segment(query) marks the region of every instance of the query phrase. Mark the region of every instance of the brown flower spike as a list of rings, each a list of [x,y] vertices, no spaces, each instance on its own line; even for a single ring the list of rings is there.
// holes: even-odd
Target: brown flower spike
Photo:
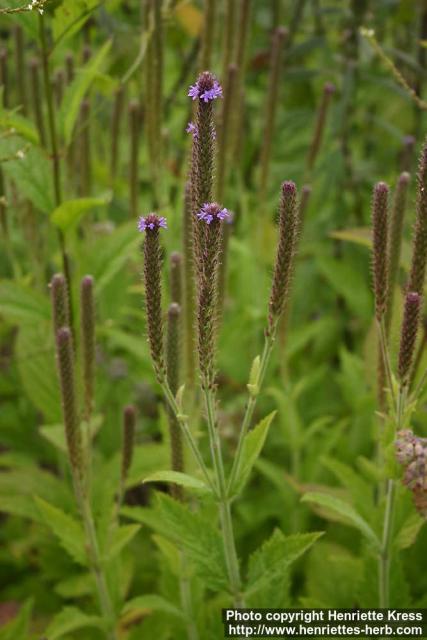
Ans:
[[[138,224],[138,230],[145,233],[145,239],[143,244],[144,264],[144,277],[146,304],[146,309],[148,340],[156,376],[159,382],[163,382],[166,374],[164,359],[163,334],[163,327],[161,303],[161,254],[159,238],[159,228],[167,228],[166,219],[150,212],[146,217],[140,217]]]
[[[297,202],[297,190],[295,185],[292,181],[287,181],[282,184],[282,194],[279,211],[279,238],[274,269],[272,285],[269,304],[269,313],[267,334],[273,335],[275,330],[276,324],[284,309],[288,295],[291,281],[299,228],[299,220]]]
[[[388,280],[387,273],[388,222],[388,204],[389,188],[385,182],[378,182],[374,187],[373,193],[372,206],[373,244],[373,252],[372,256],[373,264],[373,279],[375,299],[375,314],[378,321],[382,319],[386,308]]]

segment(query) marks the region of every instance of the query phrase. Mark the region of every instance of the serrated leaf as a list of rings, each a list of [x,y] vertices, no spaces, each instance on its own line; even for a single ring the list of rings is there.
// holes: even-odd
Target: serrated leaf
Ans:
[[[419,533],[422,527],[425,523],[425,520],[418,513],[413,512],[406,520],[396,536],[394,543],[398,549],[404,549],[408,548],[414,544]]]
[[[180,472],[169,470],[164,471],[158,471],[152,474],[143,480],[143,483],[158,482],[163,482],[176,484],[184,487],[196,489],[208,492],[212,491],[204,482],[193,476]]]
[[[266,440],[271,423],[277,411],[273,411],[256,425],[245,437],[242,449],[240,468],[233,485],[230,489],[230,495],[232,496],[240,494],[248,479],[252,469],[256,461],[260,454]]]
[[[323,534],[322,532],[299,534],[285,536],[280,530],[276,529],[271,537],[258,549],[253,553],[249,560],[248,575],[248,585],[246,591],[246,596],[252,596],[266,587],[267,584],[276,576],[284,573],[290,565],[305,553]]]
[[[140,525],[125,525],[119,527],[115,529],[110,541],[108,549],[106,555],[106,561],[110,561],[115,558],[130,541],[131,541],[141,528]]]
[[[0,495],[0,512],[29,519],[33,521],[37,521],[42,522],[43,520],[33,501],[29,496],[21,495]]]
[[[99,51],[94,54],[83,68],[77,72],[75,78],[65,91],[58,118],[61,132],[66,144],[70,143],[73,131],[79,112],[81,102],[104,63],[107,55],[111,47],[112,41],[108,40]]]
[[[19,195],[24,197],[31,201],[36,208],[45,213],[50,213],[54,207],[52,175],[51,165],[46,155],[40,148],[36,147],[27,148],[28,144],[24,139],[15,136],[12,138],[6,138],[0,139],[0,157],[10,157],[15,155],[17,151],[25,149],[24,158],[14,158],[2,164],[2,169],[5,175],[15,182]]]
[[[122,611],[123,616],[132,612],[146,613],[153,611],[158,611],[181,618],[185,617],[181,610],[169,602],[164,598],[158,595],[147,594],[145,595],[136,597],[127,602]]]
[[[63,547],[77,563],[86,566],[87,562],[85,550],[85,539],[82,527],[76,520],[58,508],[35,495],[34,499],[36,504],[46,523],[57,537]]]
[[[83,628],[92,627],[103,628],[103,619],[97,616],[89,616],[76,607],[65,607],[60,613],[56,615],[45,631],[45,636],[50,640],[57,640],[65,635]]]
[[[172,542],[179,548],[185,551],[187,560],[193,565],[195,570],[203,580],[205,585],[213,590],[218,591],[226,589],[228,584],[227,572],[225,562],[222,539],[218,530],[212,523],[212,515],[199,511],[195,511],[163,494],[157,494],[157,503],[155,508],[123,507],[120,513],[146,525]]]
[[[80,198],[63,202],[60,206],[55,209],[51,215],[51,221],[60,229],[65,232],[70,230],[75,227],[83,215],[93,209],[107,204],[111,198],[111,194],[107,194],[99,197],[92,197]]]
[[[325,507],[329,510],[339,515],[343,522],[358,529],[378,550],[381,544],[375,532],[362,516],[348,503],[336,497],[325,493],[313,492],[307,492],[301,499],[302,502],[310,502],[321,507]]]

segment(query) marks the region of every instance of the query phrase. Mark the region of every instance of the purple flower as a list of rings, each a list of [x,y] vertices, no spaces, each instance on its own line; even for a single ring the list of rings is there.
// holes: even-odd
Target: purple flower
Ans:
[[[198,134],[198,130],[197,125],[192,122],[189,122],[186,129],[186,132],[192,134],[193,138],[197,138]]]
[[[166,218],[162,216],[158,216],[153,213],[149,213],[146,217],[140,216],[139,218],[137,227],[140,232],[147,232],[148,230],[152,230],[162,228],[167,229],[167,223]]]
[[[199,77],[196,83],[190,87],[188,94],[194,101],[198,98],[206,103],[216,99],[222,96],[222,88],[218,81],[214,77],[213,75],[208,72],[204,72]]]
[[[221,221],[225,220],[229,221],[231,217],[230,213],[226,208],[222,208],[216,203],[205,203],[197,214],[198,219],[204,221],[208,224],[210,224],[214,221]]]

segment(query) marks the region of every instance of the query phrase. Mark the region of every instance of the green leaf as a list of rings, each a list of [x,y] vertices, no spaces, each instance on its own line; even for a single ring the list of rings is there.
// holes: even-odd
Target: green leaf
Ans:
[[[346,229],[334,231],[329,234],[332,238],[347,241],[361,245],[370,248],[372,245],[372,230],[368,227],[360,227],[358,228]]]
[[[110,542],[106,555],[106,560],[110,561],[118,555],[127,544],[131,541],[141,528],[140,525],[125,525],[119,527],[115,529]]]
[[[398,549],[404,549],[408,548],[414,544],[419,533],[422,527],[425,523],[425,520],[418,513],[413,512],[406,520],[396,536],[394,543]]]
[[[33,601],[31,598],[21,607],[16,617],[0,629],[0,640],[27,640],[30,636],[30,630],[29,628],[33,606]]]
[[[50,321],[50,305],[47,298],[31,288],[16,282],[2,281],[0,284],[0,314],[8,319],[25,323],[36,324],[42,321]]]
[[[58,382],[55,367],[55,360],[50,327],[43,323],[35,323],[32,325],[28,324],[21,326],[18,335],[15,354],[19,373],[21,377],[23,387],[28,396],[34,404],[43,414],[47,422],[57,423],[61,421],[61,411],[58,390]]]
[[[71,599],[80,598],[85,596],[92,595],[95,590],[95,585],[93,575],[92,573],[87,572],[69,576],[59,582],[55,586],[55,592],[57,593],[65,599]]]
[[[276,529],[271,537],[258,549],[253,553],[249,560],[248,573],[248,585],[246,591],[247,596],[252,596],[262,590],[274,579],[278,576],[285,573],[291,565],[309,549],[323,534],[323,532],[318,532],[285,536],[280,530]]]
[[[380,548],[381,544],[376,534],[372,528],[352,506],[346,502],[334,496],[325,493],[315,492],[308,492],[301,499],[302,502],[309,502],[327,509],[338,515],[343,522],[358,529],[376,548]]]
[[[111,198],[111,194],[107,194],[99,197],[92,197],[80,198],[66,201],[56,208],[51,215],[51,221],[59,228],[65,232],[75,227],[82,216],[86,213],[97,207],[103,206],[109,202]]]
[[[245,437],[242,449],[240,469],[233,485],[230,489],[231,496],[240,494],[246,483],[253,467],[260,454],[266,440],[271,423],[277,411],[273,411],[256,425]]]
[[[178,547],[185,550],[187,559],[193,566],[207,588],[217,591],[226,589],[228,584],[227,572],[225,562],[222,539],[218,530],[212,524],[212,511],[204,510],[195,511],[163,494],[157,494],[157,503],[155,508],[123,507],[120,513],[138,522],[145,524],[172,542]]]
[[[73,81],[66,89],[59,113],[59,128],[67,146],[72,138],[73,131],[79,111],[81,102],[92,83],[104,64],[106,57],[111,47],[112,41],[108,40],[101,48],[98,52],[91,57],[83,69],[78,72]]]
[[[91,250],[83,257],[84,273],[90,273],[94,277],[96,285],[96,293],[99,295],[135,251],[140,239],[135,229],[135,225],[133,222],[128,224],[124,224],[109,236],[100,238],[94,241],[91,245]]]
[[[56,640],[72,632],[83,628],[92,627],[103,628],[103,619],[97,616],[90,616],[84,613],[79,609],[75,607],[65,607],[60,613],[55,616],[45,631],[45,636],[50,640]]]
[[[369,519],[374,509],[374,505],[371,487],[360,474],[356,472],[349,466],[334,459],[325,459],[324,466],[329,469],[342,484],[349,491],[356,509]]]
[[[366,283],[366,276],[361,272],[360,268],[349,261],[341,260],[324,255],[317,255],[317,265],[320,271],[335,291],[344,298],[349,308],[357,317],[361,317],[365,320],[372,318],[372,301],[370,293]]]
[[[54,17],[52,21],[52,28],[55,45],[60,41],[63,42],[79,31],[84,24],[89,18],[93,10],[98,4],[98,0],[73,0],[73,2],[65,1],[60,4],[54,11]]]
[[[169,452],[163,443],[148,442],[142,445],[135,445],[134,450],[133,459],[127,482],[127,487],[133,487],[140,484],[148,476],[155,472],[159,467],[168,465],[169,459]]]
[[[25,495],[0,495],[0,512],[9,514],[15,516],[26,518],[33,521],[42,521],[42,518],[34,504],[33,499]]]
[[[147,594],[145,595],[136,597],[127,602],[122,611],[123,616],[132,612],[145,613],[152,611],[158,611],[175,616],[175,617],[184,618],[184,614],[177,607],[173,605],[164,598],[158,595]]]
[[[57,424],[53,425],[44,425],[40,427],[39,431],[43,437],[61,452],[66,453],[67,449],[64,426],[61,424]],[[93,439],[99,431],[103,421],[103,415],[92,416],[89,430],[86,422],[81,423],[80,427],[85,437],[89,437],[88,432],[90,432],[90,437]]]
[[[79,522],[58,508],[35,495],[34,499],[38,508],[46,523],[57,537],[62,546],[76,562],[84,566],[87,564],[85,549],[85,539],[83,530]]]
[[[171,483],[186,487],[200,490],[210,492],[210,488],[203,482],[193,476],[183,473],[170,470],[163,471],[158,471],[152,474],[143,480],[144,483],[157,482],[162,482]]]
[[[6,138],[0,139],[0,157],[7,157],[14,156],[18,150],[24,150],[24,157],[10,160],[2,164],[2,169],[6,176],[7,176],[15,182],[19,195],[26,198],[31,201],[36,208],[45,213],[50,213],[54,207],[52,173],[52,168],[47,156],[40,148],[34,147],[27,149],[28,143],[21,138],[15,136],[12,138]]]
[[[35,145],[39,144],[39,134],[33,122],[13,111],[10,111],[0,108],[0,128],[8,129],[12,129],[22,138]]]

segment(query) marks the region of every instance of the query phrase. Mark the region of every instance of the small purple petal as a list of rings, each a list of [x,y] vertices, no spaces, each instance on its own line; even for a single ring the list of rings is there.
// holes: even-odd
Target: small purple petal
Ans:
[[[197,84],[197,83],[194,85],[190,86],[188,94],[188,96],[195,100],[199,97],[199,88]]]
[[[230,214],[226,208],[220,208],[218,204],[214,203],[205,203],[197,214],[198,219],[204,221],[208,224],[210,224],[215,220],[221,221],[230,219]]]
[[[189,122],[186,129],[186,132],[192,134],[193,138],[196,138],[198,135],[198,129],[196,125],[192,122]]]

